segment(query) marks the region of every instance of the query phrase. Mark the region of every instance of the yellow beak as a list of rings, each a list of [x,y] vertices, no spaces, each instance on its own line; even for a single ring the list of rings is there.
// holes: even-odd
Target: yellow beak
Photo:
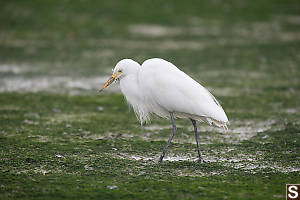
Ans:
[[[118,78],[121,73],[122,72],[117,71],[119,72],[114,73],[108,80],[104,85],[99,91],[100,92],[101,92],[108,86],[112,83],[113,83],[114,80]]]

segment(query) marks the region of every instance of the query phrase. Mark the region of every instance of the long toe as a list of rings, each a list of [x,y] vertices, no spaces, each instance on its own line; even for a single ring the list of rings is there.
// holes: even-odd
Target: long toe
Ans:
[[[195,161],[198,163],[208,163],[208,162],[201,158],[200,158]]]
[[[161,164],[163,160],[164,159],[160,157],[158,161],[157,160],[158,164]]]

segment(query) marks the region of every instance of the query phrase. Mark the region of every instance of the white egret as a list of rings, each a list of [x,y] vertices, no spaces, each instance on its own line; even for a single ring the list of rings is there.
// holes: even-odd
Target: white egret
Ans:
[[[205,88],[171,63],[159,58],[153,58],[147,60],[141,65],[130,59],[124,59],[118,62],[114,69],[111,77],[99,91],[103,91],[106,87],[116,80],[120,80],[120,88],[126,99],[133,108],[140,122],[149,121],[151,114],[155,114],[166,119],[170,116],[173,128],[168,141],[164,148],[159,160],[159,162],[162,162],[168,147],[176,132],[176,127],[174,117],[190,119],[194,127],[194,130],[198,153],[198,162],[204,162],[201,152],[199,144],[196,121],[205,122],[227,129],[228,119],[223,109],[220,104],[212,94]]]

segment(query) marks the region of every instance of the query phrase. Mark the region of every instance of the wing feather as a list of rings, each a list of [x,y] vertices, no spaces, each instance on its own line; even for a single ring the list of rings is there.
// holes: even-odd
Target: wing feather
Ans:
[[[160,116],[164,115],[168,115],[168,112],[172,112],[188,116],[197,116],[200,120],[204,119],[210,123],[227,123],[228,119],[221,105],[211,93],[205,88],[193,79],[180,70],[173,64],[162,59],[155,58],[147,60],[143,63],[138,76],[139,83],[142,89],[151,110]]]

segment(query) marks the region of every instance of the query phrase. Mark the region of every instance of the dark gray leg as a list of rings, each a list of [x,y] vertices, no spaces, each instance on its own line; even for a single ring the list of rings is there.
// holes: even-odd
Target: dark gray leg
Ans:
[[[172,132],[167,143],[164,148],[159,160],[159,163],[161,163],[164,157],[168,147],[175,134],[176,130],[176,127],[173,114],[171,111],[170,114],[172,125]]]
[[[198,158],[197,162],[205,162],[202,157],[202,156],[199,143],[197,128],[196,121],[192,119],[191,120],[194,127],[195,136],[197,147],[199,159]]]

